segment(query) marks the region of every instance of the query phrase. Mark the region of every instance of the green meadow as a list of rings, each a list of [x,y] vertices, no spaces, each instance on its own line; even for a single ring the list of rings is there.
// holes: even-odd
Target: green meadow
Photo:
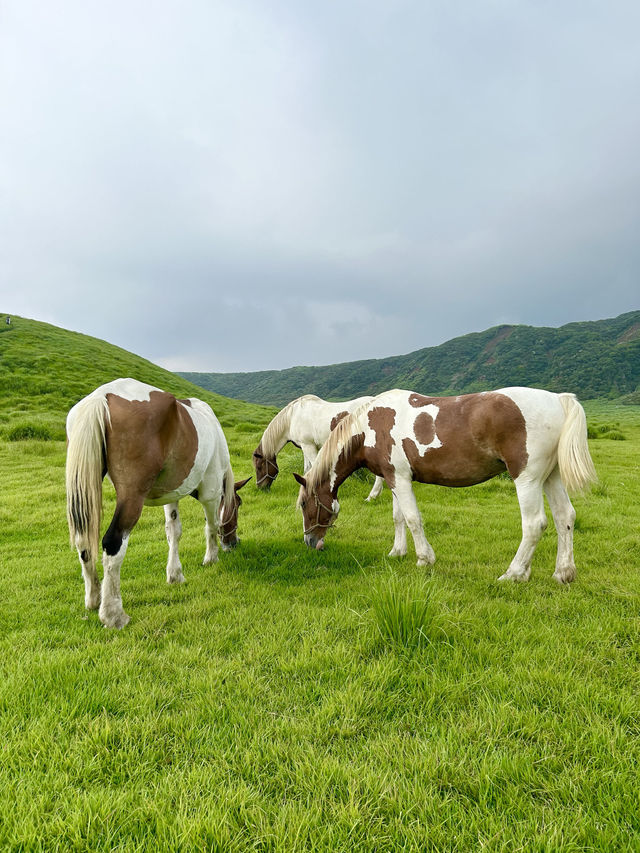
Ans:
[[[393,539],[390,492],[365,504],[373,478],[365,472],[351,477],[340,490],[341,512],[322,553],[305,549],[292,472],[302,470],[301,452],[290,446],[279,457],[281,472],[270,493],[257,492],[254,479],[242,490],[239,548],[204,568],[204,519],[198,502],[182,501],[183,533],[180,549],[186,584],[165,584],[166,543],[162,508],[147,508],[132,535],[122,572],[123,604],[132,621],[123,631],[107,630],[84,607],[84,587],[76,553],[69,548],[64,496],[64,418],[70,405],[103,382],[126,374],[211,403],[225,430],[237,480],[252,474],[251,454],[275,409],[218,397],[102,341],[17,317],[0,338],[0,850],[15,851],[543,851],[636,851],[640,849],[640,407],[587,400],[592,455],[601,479],[589,495],[575,497],[577,582],[563,589],[553,581],[556,540],[552,520],[535,554],[531,582],[521,585],[497,583],[520,542],[520,517],[513,484],[504,476],[468,490],[415,486],[436,564],[418,570],[411,541],[407,558],[387,558]],[[103,531],[114,507],[113,489],[105,483]]]

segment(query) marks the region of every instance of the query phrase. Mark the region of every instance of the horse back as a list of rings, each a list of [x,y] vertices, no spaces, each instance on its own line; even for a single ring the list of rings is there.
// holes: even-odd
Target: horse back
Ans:
[[[177,491],[192,469],[196,456],[198,445],[197,431],[188,410],[189,401],[180,402],[170,393],[158,390],[151,390],[147,399],[138,400],[125,398],[113,393],[107,393],[110,421],[106,435],[107,459],[107,471],[119,495],[126,493],[140,495],[152,500]]]
[[[495,476],[506,469],[515,478],[522,472],[528,461],[526,421],[518,405],[508,396],[499,392],[471,394],[454,397],[428,397],[411,392],[393,392],[386,405],[383,394],[373,402],[368,413],[369,426],[374,435],[373,452],[381,457],[377,466],[389,476],[390,468],[409,467],[412,478],[420,482],[459,487],[477,484]],[[364,443],[372,445],[371,438]]]

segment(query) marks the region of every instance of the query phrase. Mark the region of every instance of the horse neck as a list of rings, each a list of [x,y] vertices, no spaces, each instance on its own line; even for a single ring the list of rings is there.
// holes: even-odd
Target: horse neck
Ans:
[[[337,458],[333,462],[323,473],[318,482],[318,486],[322,481],[329,482],[331,491],[335,497],[339,488],[346,479],[357,469],[364,465],[364,435],[360,434],[350,438],[346,446],[342,447],[337,454]]]
[[[268,458],[275,458],[289,440],[289,430],[291,421],[292,409],[290,404],[275,416],[267,427],[262,437],[260,444],[264,455]]]

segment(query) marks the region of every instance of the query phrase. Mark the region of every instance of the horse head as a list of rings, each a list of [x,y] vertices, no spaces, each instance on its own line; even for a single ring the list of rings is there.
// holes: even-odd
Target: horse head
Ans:
[[[238,495],[238,491],[252,478],[249,477],[234,484],[233,501],[227,504],[222,499],[220,507],[220,520],[219,531],[221,547],[225,551],[229,551],[236,547],[240,541],[237,535],[238,515],[238,510],[242,503],[242,498]]]
[[[259,489],[268,491],[278,475],[279,471],[275,455],[271,456],[263,455],[261,443],[253,453],[252,460],[256,473],[256,484]]]
[[[297,504],[303,514],[303,528],[305,545],[322,551],[324,544],[324,539],[327,529],[333,525],[340,509],[339,503],[331,492],[328,480],[322,483],[315,489],[309,489],[306,480],[303,476],[293,473],[294,477],[301,487]]]

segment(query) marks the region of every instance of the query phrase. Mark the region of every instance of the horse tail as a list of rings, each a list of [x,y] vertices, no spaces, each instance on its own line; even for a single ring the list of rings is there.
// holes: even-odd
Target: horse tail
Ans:
[[[582,406],[578,401],[574,394],[564,393],[558,395],[565,412],[565,418],[558,443],[558,463],[561,479],[569,492],[582,492],[589,485],[597,480],[597,474],[588,448],[586,415]]]
[[[86,551],[88,560],[97,560],[102,507],[102,484],[105,455],[105,428],[110,419],[107,396],[91,395],[78,403],[68,421],[68,438],[66,470],[67,515],[71,546]]]

